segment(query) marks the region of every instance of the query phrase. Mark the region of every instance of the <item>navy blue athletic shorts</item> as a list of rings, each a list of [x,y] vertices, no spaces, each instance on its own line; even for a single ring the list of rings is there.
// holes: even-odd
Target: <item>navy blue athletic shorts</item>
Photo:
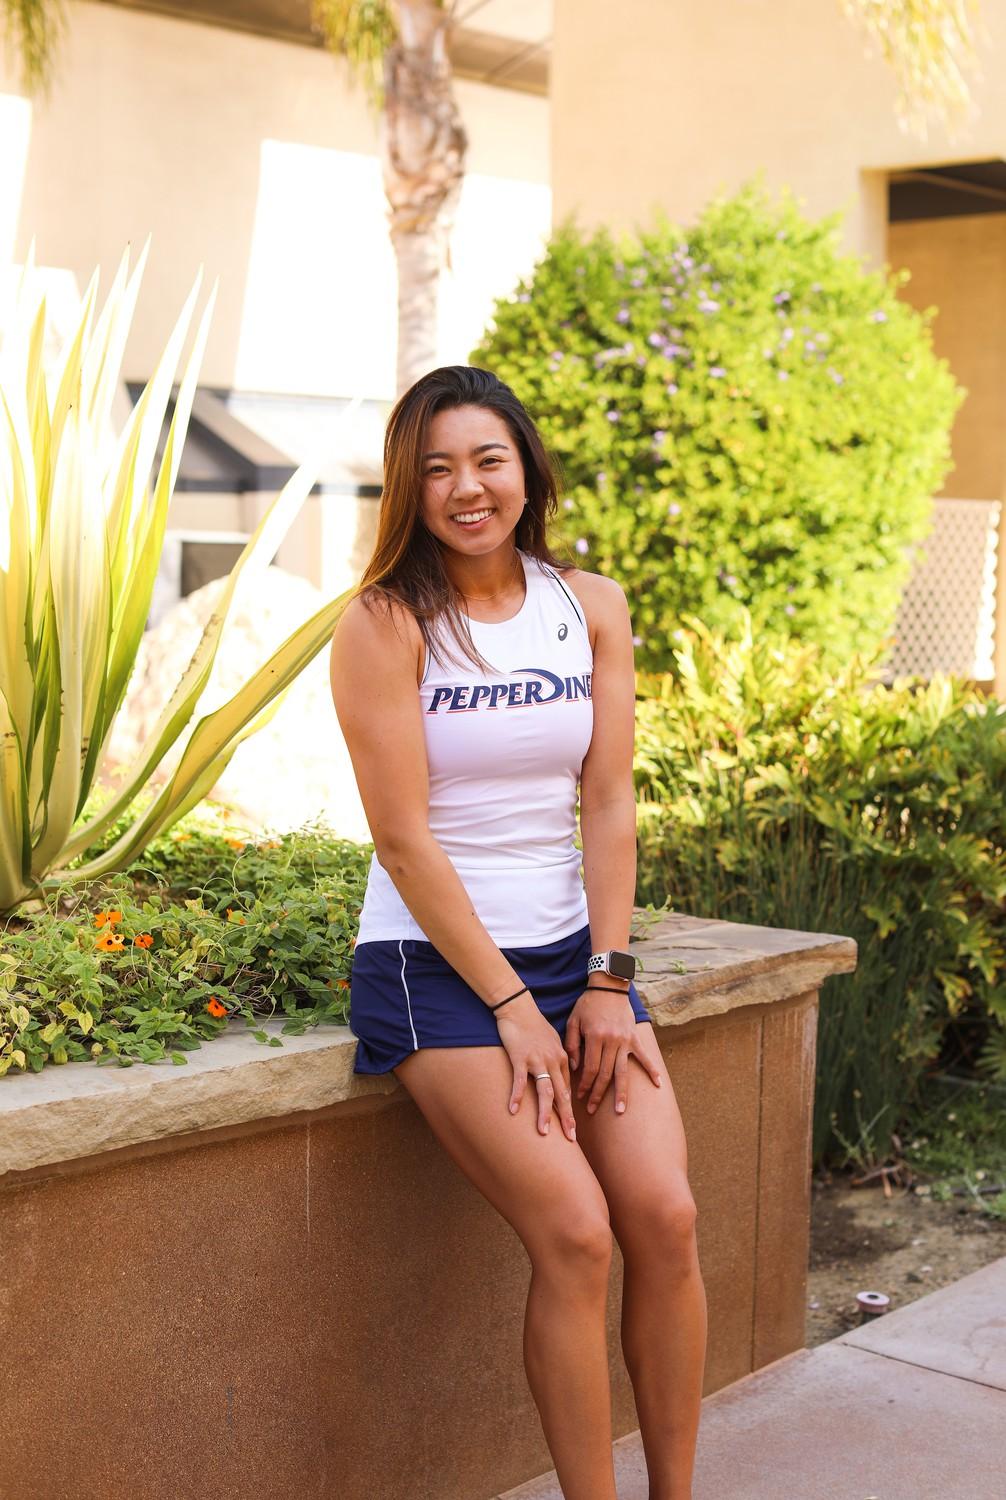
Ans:
[[[355,948],[350,987],[350,1028],[358,1042],[353,1072],[376,1075],[390,1071],[418,1048],[502,1045],[495,1018],[487,1006],[428,941],[415,939],[366,941]],[[563,1040],[569,1014],[586,987],[586,970],[591,951],[589,925],[576,933],[544,945],[500,949]],[[632,983],[628,992],[636,1022],[651,1019]]]

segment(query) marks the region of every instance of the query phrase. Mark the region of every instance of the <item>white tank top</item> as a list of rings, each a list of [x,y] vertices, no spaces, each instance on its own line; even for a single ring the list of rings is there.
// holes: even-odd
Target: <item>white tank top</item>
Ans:
[[[592,653],[582,608],[557,571],[518,549],[526,579],[526,599],[516,616],[501,622],[469,621],[475,646],[495,670],[487,675],[465,658],[445,630],[437,636],[449,658],[442,668],[427,651],[426,670],[419,691],[429,769],[429,827],[455,868],[489,934],[499,946],[537,946],[568,936],[587,924],[586,897],[580,872],[581,856],[574,843],[578,779],[593,727],[591,692]],[[371,863],[357,941],[426,939],[375,853]]]

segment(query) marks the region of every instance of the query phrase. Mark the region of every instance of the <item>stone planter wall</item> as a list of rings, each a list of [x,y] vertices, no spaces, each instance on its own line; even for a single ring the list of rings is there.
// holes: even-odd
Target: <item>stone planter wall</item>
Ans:
[[[242,1024],[177,1067],[69,1065],[0,1081],[0,1342],[0,1421],[4,1434],[0,1500],[487,1500],[551,1466],[520,1358],[529,1264],[519,1238],[454,1167],[397,1081],[353,1076],[354,1039],[346,1027],[329,1026],[271,1049],[249,1038]],[[640,987],[658,1033],[685,1124],[710,1322],[706,1394],[803,1345],[808,1241],[810,1138],[818,990],[825,977],[856,967],[852,939],[669,916],[636,949],[646,967]],[[608,1311],[615,1436],[638,1425],[617,1337],[621,1268],[616,1249]]]

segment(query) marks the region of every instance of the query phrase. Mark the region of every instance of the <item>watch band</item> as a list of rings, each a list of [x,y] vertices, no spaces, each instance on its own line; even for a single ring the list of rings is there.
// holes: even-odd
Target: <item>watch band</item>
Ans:
[[[631,983],[636,969],[636,962],[633,956],[620,950],[608,950],[590,956],[586,972],[588,977],[593,974],[602,973]]]

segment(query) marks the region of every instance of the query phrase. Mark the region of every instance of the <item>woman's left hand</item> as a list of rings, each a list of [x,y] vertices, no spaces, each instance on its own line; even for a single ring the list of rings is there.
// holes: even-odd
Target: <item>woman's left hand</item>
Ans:
[[[622,999],[612,992],[588,989],[583,992],[570,1013],[565,1034],[565,1048],[569,1057],[571,1071],[579,1068],[581,1039],[584,1047],[583,1068],[576,1085],[577,1098],[582,1098],[589,1089],[588,1114],[595,1111],[614,1076],[615,1112],[623,1113],[627,1105],[628,1059],[630,1053],[636,1057],[656,1086],[662,1084],[659,1071],[647,1056],[636,1048],[637,1023],[628,994]]]

